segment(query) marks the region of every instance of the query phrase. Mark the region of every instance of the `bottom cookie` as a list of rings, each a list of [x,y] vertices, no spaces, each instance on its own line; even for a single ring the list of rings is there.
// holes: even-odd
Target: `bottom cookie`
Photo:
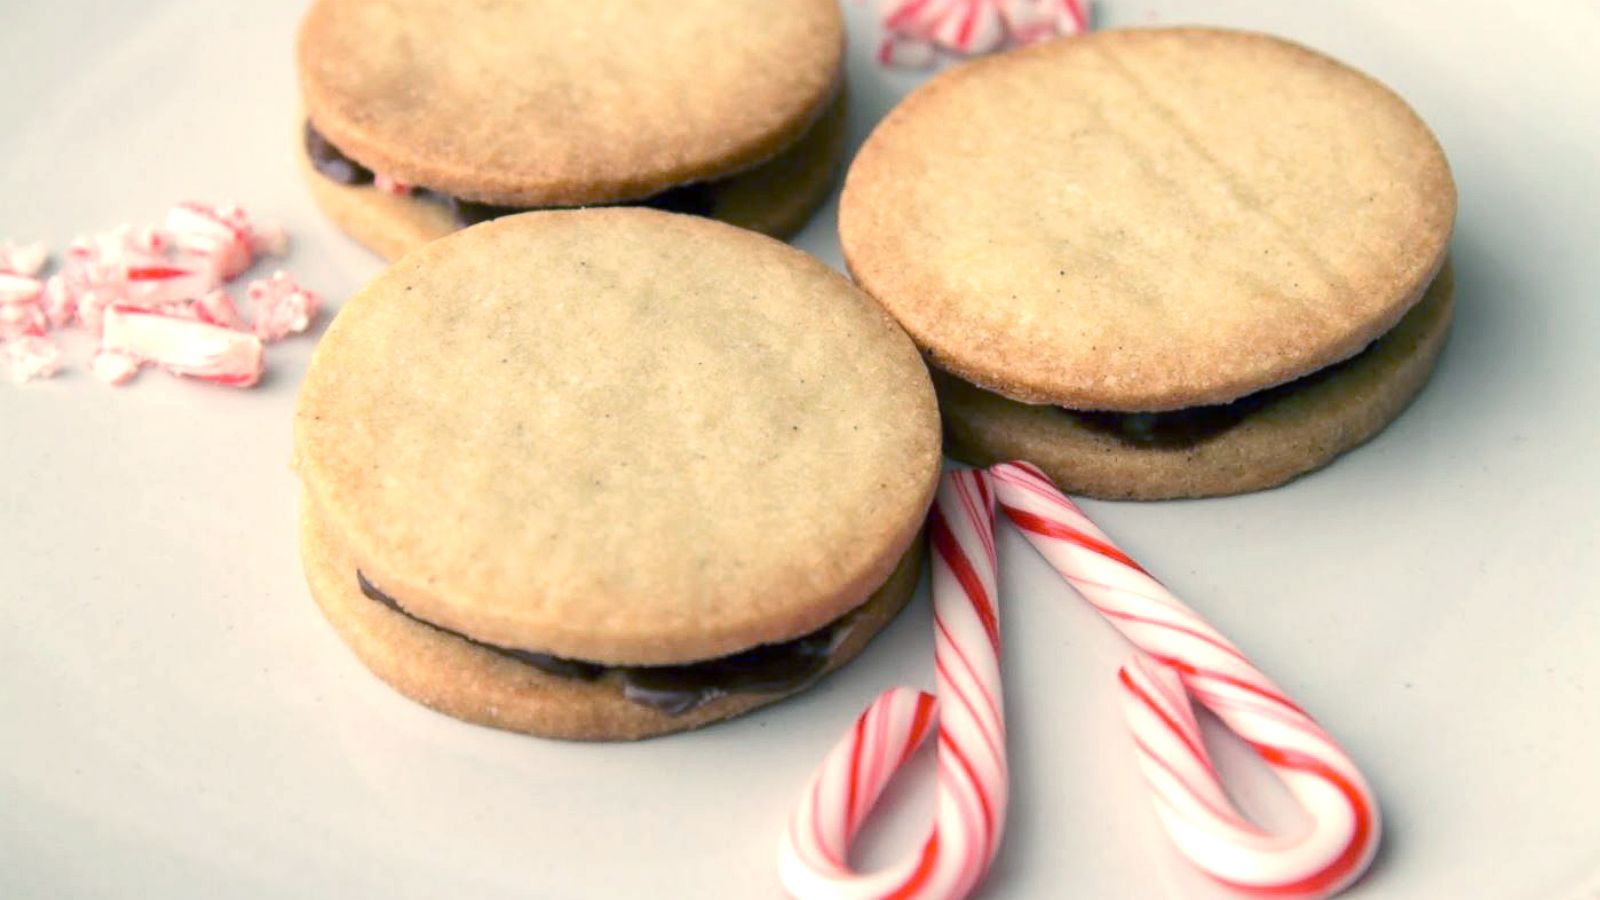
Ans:
[[[1398,416],[1426,384],[1445,341],[1453,311],[1453,277],[1447,263],[1419,303],[1397,325],[1354,358],[1301,379],[1224,406],[1182,411],[1178,417],[1146,417],[1074,412],[1053,406],[1021,404],[941,372],[933,373],[946,432],[946,452],[953,457],[980,466],[1016,459],[1034,462],[1067,492],[1106,499],[1167,499],[1237,494],[1273,487],[1321,467],[1375,435]],[[1156,435],[1147,424],[1161,421],[1170,431]]]
[[[801,229],[828,196],[845,153],[847,133],[847,102],[843,90],[800,141],[774,158],[750,170],[700,185],[711,217],[778,238],[786,238]],[[414,248],[464,227],[447,204],[420,195],[399,195],[382,191],[370,184],[344,185],[317,173],[301,140],[296,151],[301,170],[316,203],[341,229],[378,254],[392,261]]]
[[[392,610],[361,592],[353,559],[307,505],[301,517],[301,555],[311,593],[336,631],[368,668],[402,694],[437,711],[477,724],[548,737],[577,740],[630,740],[684,731],[747,712],[803,690],[805,686],[782,693],[729,693],[676,716],[625,698],[620,681],[611,674],[589,681],[555,675]],[[924,543],[918,538],[881,587],[853,614],[854,622],[827,660],[819,679],[856,657],[910,600],[919,577]]]

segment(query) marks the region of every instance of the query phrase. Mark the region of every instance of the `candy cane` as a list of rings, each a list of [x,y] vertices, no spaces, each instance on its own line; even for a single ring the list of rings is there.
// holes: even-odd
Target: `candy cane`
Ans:
[[[102,350],[121,354],[160,365],[173,373],[235,387],[249,387],[257,384],[262,372],[262,343],[256,336],[178,316],[114,304],[104,314]]]
[[[220,280],[231,280],[251,265],[254,249],[248,217],[239,208],[232,206],[215,206],[194,202],[183,202],[169,210],[164,225],[177,249],[209,260]]]
[[[0,344],[0,370],[13,382],[20,383],[39,378],[48,378],[60,369],[60,352],[58,347],[45,337],[30,335],[17,337]]]
[[[880,5],[885,37],[879,49],[879,60],[886,65],[909,68],[924,68],[935,62],[940,51],[962,56],[974,56],[1009,47],[1026,45],[1059,36],[1083,33],[1090,27],[1086,0],[881,0]]]
[[[1123,552],[1032,464],[1008,463],[990,470],[1000,506],[1050,564],[1140,651],[1120,671],[1125,717],[1133,734],[1141,767],[1161,820],[1180,851],[1208,875],[1233,888],[1270,896],[1325,897],[1349,885],[1369,866],[1381,836],[1376,800],[1357,768],[1331,737],[1224,638]],[[1305,834],[1276,836],[1257,828],[1234,809],[1208,756],[1189,701],[1192,694],[1260,755],[1311,817],[1311,828]]]
[[[51,255],[43,245],[0,241],[0,344],[0,374],[23,380],[49,376],[60,368],[60,353],[45,337],[53,330],[80,326],[101,338],[89,367],[94,376],[110,384],[125,384],[148,362],[178,374],[245,388],[258,382],[262,369],[262,343],[307,330],[319,311],[321,298],[282,272],[251,282],[247,289],[253,314],[247,322],[222,284],[242,274],[259,256],[284,254],[289,235],[278,224],[255,221],[238,206],[184,202],[169,210],[162,225],[124,226],[76,238],[62,251],[60,271],[40,280]]]
[[[33,277],[0,270],[0,305],[15,305],[32,304],[42,296],[45,282]]]
[[[191,310],[198,320],[204,323],[241,331],[244,323],[230,294],[224,289],[218,288],[203,295],[193,302]]]
[[[264,341],[277,341],[292,333],[304,332],[315,317],[320,306],[320,295],[302,287],[291,277],[281,270],[274,273],[271,278],[253,280],[247,287],[247,296],[253,312],[254,334]]]
[[[47,312],[39,302],[42,297],[44,284],[36,279],[0,273],[0,341],[29,336],[39,336],[45,333],[49,324]]]
[[[192,267],[164,264],[158,265],[130,267],[126,271],[126,291],[120,302],[136,305],[147,309],[194,299],[212,290],[219,282],[216,272],[208,267]]]
[[[968,0],[958,11],[946,16],[934,26],[931,32],[931,40],[941,48],[968,55],[977,55],[990,52],[998,48],[1007,37],[998,7],[993,0]]]
[[[414,186],[400,181],[382,173],[374,173],[373,186],[378,191],[396,196],[409,196],[412,192]]]
[[[124,352],[103,350],[96,353],[91,360],[90,371],[98,379],[107,384],[116,385],[125,384],[137,375],[141,367],[140,359]]]
[[[38,304],[22,304],[0,304],[0,341],[41,336],[46,333],[48,326],[48,315]]]
[[[984,473],[968,470],[945,475],[929,525],[932,548],[937,698],[908,688],[889,689],[872,704],[815,773],[780,845],[779,868],[783,885],[794,898],[961,898],[980,882],[999,848],[1007,805],[1008,782],[1000,675],[992,490]],[[883,871],[861,875],[848,866],[849,843],[888,782],[932,729],[938,718],[937,810],[933,829],[918,853]]]
[[[49,252],[42,243],[19,244],[11,241],[2,241],[0,245],[0,272],[29,277],[36,276],[43,270],[49,259]]]

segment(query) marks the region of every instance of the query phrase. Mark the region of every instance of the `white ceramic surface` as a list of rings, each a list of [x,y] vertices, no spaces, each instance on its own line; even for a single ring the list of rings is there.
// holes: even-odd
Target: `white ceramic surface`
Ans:
[[[265,386],[243,394],[150,373],[115,391],[76,371],[48,383],[0,388],[0,897],[776,897],[774,847],[792,799],[815,762],[872,694],[895,682],[931,685],[927,610],[919,602],[856,664],[793,702],[699,733],[622,747],[548,743],[459,724],[402,700],[365,673],[320,619],[304,590],[294,550],[295,484],[287,469],[293,395],[313,342],[304,338],[275,348]],[[1379,898],[1600,898],[1600,386],[1600,53],[1600,5],[1591,0],[1488,2],[1108,0],[1102,23],[1206,21],[1271,30],[1316,45],[1376,74],[1407,96],[1442,137],[1460,184],[1458,325],[1431,388],[1380,438],[1323,473],[1254,497],[1155,505],[1085,504],[1130,550],[1232,636],[1349,747],[1384,799],[1389,834],[1377,866],[1352,896]],[[290,225],[298,241],[287,267],[335,299],[347,295],[380,265],[316,216],[290,160],[297,127],[290,48],[297,2],[0,2],[0,236],[63,244],[73,233],[155,216],[178,198],[231,199]],[[1014,531],[1000,539],[1015,803],[986,897],[1212,897],[1214,891],[1169,849],[1145,800],[1112,697],[1121,642],[1055,581]],[[917,80],[875,67],[870,15],[851,0],[855,138]],[[915,843],[929,799],[911,782],[891,795],[897,814],[872,826],[862,858],[868,864]],[[1242,777],[1246,804],[1281,819],[1281,796],[1224,740],[1224,766]],[[831,207],[798,240],[837,264]]]

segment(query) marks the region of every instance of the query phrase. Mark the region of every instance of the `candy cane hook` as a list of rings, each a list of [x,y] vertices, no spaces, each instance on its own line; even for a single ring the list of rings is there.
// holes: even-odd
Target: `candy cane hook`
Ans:
[[[1008,795],[1008,781],[1000,674],[992,488],[984,472],[964,471],[945,475],[929,525],[932,560],[937,698],[908,688],[890,689],[873,702],[814,775],[780,845],[779,872],[784,887],[794,897],[863,900],[961,898],[977,886],[993,860],[1001,841]],[[918,853],[882,871],[863,875],[847,865],[848,845],[892,776],[933,728],[937,717],[937,808],[933,829]]]
[[[1164,826],[1181,852],[1208,875],[1235,889],[1271,896],[1326,897],[1348,886],[1369,866],[1380,839],[1380,818],[1375,798],[1355,765],[1328,734],[1222,636],[1125,554],[1035,467],[1025,462],[994,466],[990,475],[1001,507],[1052,566],[1140,651],[1119,672],[1125,717],[1134,736],[1139,761]],[[1234,809],[1206,752],[1188,697],[1193,695],[1262,757],[1309,815],[1313,826],[1304,834],[1272,835],[1255,826]]]

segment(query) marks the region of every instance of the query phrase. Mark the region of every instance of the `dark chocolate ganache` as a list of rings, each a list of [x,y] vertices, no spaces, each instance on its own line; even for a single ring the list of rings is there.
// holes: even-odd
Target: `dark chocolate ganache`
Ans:
[[[757,646],[733,655],[685,665],[612,667],[531,651],[490,645],[416,617],[357,571],[358,586],[365,596],[416,622],[559,677],[593,681],[611,672],[618,674],[626,699],[676,717],[729,693],[777,693],[795,690],[818,678],[835,649],[848,634],[856,616],[854,611],[814,632],[784,643]]]
[[[315,170],[325,177],[340,184],[356,186],[370,184],[375,180],[375,173],[346,155],[329,141],[307,119],[304,131],[305,149]],[[712,213],[712,190],[706,181],[674,187],[643,199],[608,205],[643,206],[670,212],[707,216]],[[537,207],[499,206],[446,195],[423,187],[413,188],[413,196],[442,204],[449,208],[457,221],[464,226],[471,225],[508,215],[529,211]]]
[[[1231,429],[1262,404],[1253,394],[1231,403],[1211,406],[1194,407],[1159,413],[1129,413],[1065,410],[1081,424],[1093,430],[1109,434],[1126,443],[1140,446],[1181,448],[1195,445]]]
[[[1085,427],[1113,436],[1125,443],[1137,446],[1180,449],[1194,446],[1223,433],[1236,426],[1247,417],[1292,393],[1312,386],[1354,364],[1370,351],[1371,347],[1356,356],[1287,383],[1242,397],[1229,403],[1191,407],[1165,412],[1141,412],[1131,413],[1062,409]]]

